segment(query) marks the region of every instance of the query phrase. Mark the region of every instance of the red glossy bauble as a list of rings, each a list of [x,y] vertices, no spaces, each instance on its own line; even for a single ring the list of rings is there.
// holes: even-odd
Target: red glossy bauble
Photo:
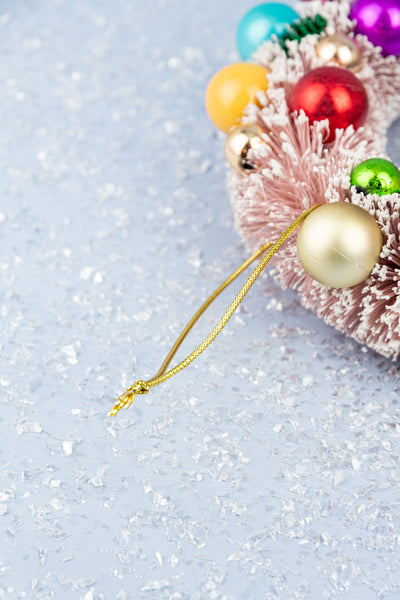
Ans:
[[[356,129],[364,123],[368,109],[368,98],[364,87],[360,80],[351,72],[341,67],[327,66],[312,70],[301,78],[294,87],[289,99],[289,108],[291,112],[303,110],[311,122],[329,119],[330,133],[325,142],[334,142],[336,129],[344,129],[351,125]]]

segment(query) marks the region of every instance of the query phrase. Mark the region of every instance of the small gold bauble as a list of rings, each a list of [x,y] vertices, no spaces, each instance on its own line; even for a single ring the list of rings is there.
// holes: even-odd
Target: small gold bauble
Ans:
[[[365,210],[359,206],[344,202],[335,202],[317,207],[305,220],[298,234],[297,245],[298,256],[302,265],[312,278],[329,287],[338,288],[345,288],[353,286],[367,279],[379,258],[383,243],[381,231],[375,219]]]
[[[262,138],[262,132],[261,128],[254,124],[250,125],[243,125],[235,127],[228,133],[225,144],[225,156],[229,164],[238,171],[246,171],[254,169],[254,164],[248,155],[249,151],[256,148],[261,144],[265,143]]]
[[[342,33],[337,33],[323,37],[318,41],[315,48],[317,56],[327,62],[334,62],[352,71],[356,71],[360,69],[361,65],[361,53],[359,48],[355,41]]]

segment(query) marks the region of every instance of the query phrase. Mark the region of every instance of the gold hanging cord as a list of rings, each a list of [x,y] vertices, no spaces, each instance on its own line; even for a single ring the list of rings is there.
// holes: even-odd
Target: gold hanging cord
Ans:
[[[275,243],[266,243],[253,254],[212,293],[193,316],[182,331],[166,357],[157,373],[149,380],[138,380],[119,397],[114,406],[109,412],[108,416],[115,416],[123,408],[129,408],[133,401],[135,395],[145,394],[152,388],[162,383],[181,371],[195,360],[214,340],[226,325],[252,286],[276,252],[293,232],[319,204],[315,205],[302,213],[281,235]],[[266,251],[266,254],[251,274],[222,317],[211,332],[195,350],[173,368],[167,370],[177,351],[197,321],[216,298],[255,260]]]

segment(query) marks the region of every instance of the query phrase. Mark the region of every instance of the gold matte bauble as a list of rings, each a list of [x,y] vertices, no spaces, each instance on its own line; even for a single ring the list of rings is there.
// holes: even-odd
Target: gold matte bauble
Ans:
[[[315,48],[317,56],[327,63],[329,62],[333,62],[352,71],[357,71],[361,66],[361,54],[360,49],[354,41],[343,33],[337,33],[323,37],[318,41]]]
[[[381,231],[376,221],[367,211],[360,207],[346,202],[335,202],[328,204],[322,205],[314,210],[305,220],[298,234],[297,245],[298,256],[303,267],[312,278],[329,287],[336,288],[347,288],[355,285],[367,279],[379,258],[383,243]]]
[[[229,164],[238,171],[246,171],[254,169],[254,164],[248,155],[249,151],[256,148],[264,142],[262,138],[262,132],[261,128],[254,124],[250,125],[243,125],[235,127],[230,131],[226,139],[225,146],[225,156]]]

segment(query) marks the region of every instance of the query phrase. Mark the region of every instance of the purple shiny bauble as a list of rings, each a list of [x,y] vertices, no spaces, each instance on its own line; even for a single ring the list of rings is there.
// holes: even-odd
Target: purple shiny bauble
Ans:
[[[355,33],[366,35],[371,43],[382,48],[382,54],[385,56],[391,55],[400,56],[400,0],[356,0],[351,8],[350,18],[358,20],[355,29]]]

